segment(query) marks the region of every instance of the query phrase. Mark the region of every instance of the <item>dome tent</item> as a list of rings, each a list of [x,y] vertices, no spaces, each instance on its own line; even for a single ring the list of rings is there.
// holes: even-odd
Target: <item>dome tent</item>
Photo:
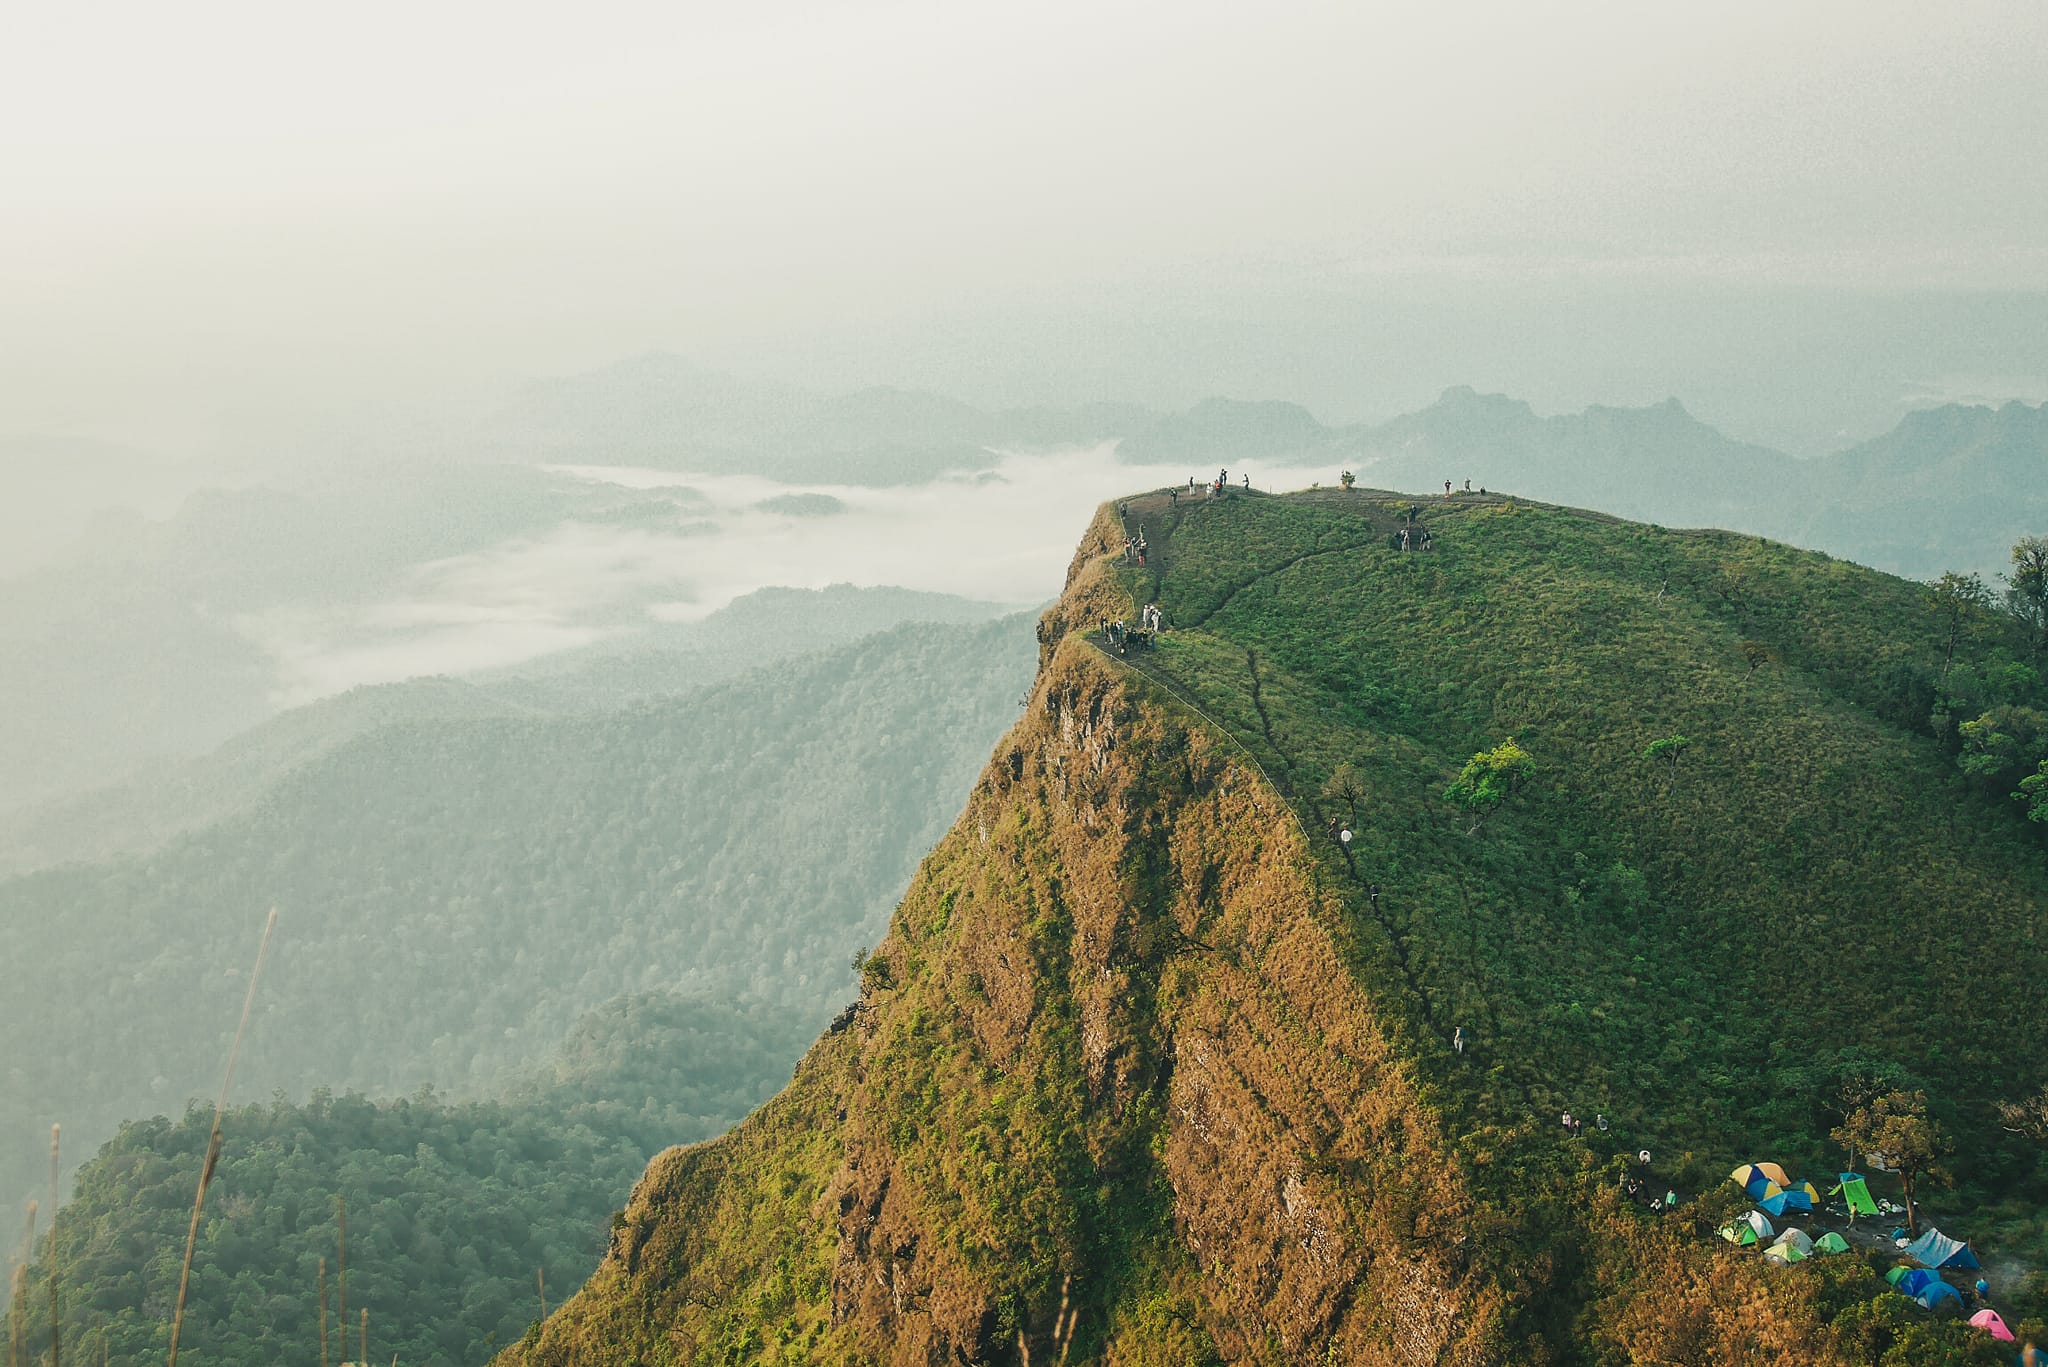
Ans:
[[[1940,1284],[1940,1275],[1927,1269],[1895,1267],[1887,1274],[1886,1279],[1899,1294],[1917,1299],[1929,1284]]]
[[[1776,1241],[1776,1245],[1797,1247],[1802,1257],[1812,1254],[1815,1242],[1805,1232],[1795,1228],[1787,1228],[1779,1234]]]
[[[1773,1182],[1766,1190],[1766,1194],[1757,1199],[1758,1206],[1770,1215],[1781,1217],[1788,1211],[1811,1213],[1814,1208],[1814,1203],[1808,1194],[1809,1188],[1802,1189],[1805,1184],[1797,1184],[1793,1187],[1777,1188]]]
[[[1783,1168],[1774,1162],[1759,1163],[1746,1163],[1739,1166],[1731,1173],[1730,1180],[1753,1199],[1774,1195],[1791,1181]]]
[[[1972,1315],[1969,1322],[1974,1326],[1984,1330],[1990,1334],[1994,1340],[2005,1342],[2014,1342],[2016,1338],[1995,1310],[1985,1308]]]

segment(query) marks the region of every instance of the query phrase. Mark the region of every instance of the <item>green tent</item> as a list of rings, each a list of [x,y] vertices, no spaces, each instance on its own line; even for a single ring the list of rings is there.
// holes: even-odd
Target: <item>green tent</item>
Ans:
[[[1895,1287],[1910,1269],[1904,1266],[1895,1266],[1885,1274],[1885,1280]]]
[[[1754,1245],[1759,1237],[1755,1229],[1746,1222],[1737,1222],[1722,1228],[1719,1232],[1723,1239],[1738,1246]]]
[[[1814,1250],[1815,1254],[1836,1254],[1850,1251],[1850,1246],[1839,1233],[1830,1231],[1814,1242]]]
[[[1862,1175],[1851,1172],[1838,1173],[1839,1185],[1830,1192],[1841,1192],[1852,1219],[1855,1215],[1878,1215],[1878,1208],[1868,1189],[1866,1180]]]

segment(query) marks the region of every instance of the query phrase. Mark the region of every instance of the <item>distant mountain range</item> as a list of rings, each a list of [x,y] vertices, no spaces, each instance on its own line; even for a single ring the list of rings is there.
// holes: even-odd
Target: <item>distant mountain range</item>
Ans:
[[[732,377],[656,352],[590,372],[530,384],[482,426],[480,442],[496,455],[572,463],[640,464],[663,468],[857,484],[912,484],[949,471],[984,466],[991,447],[1069,447],[1118,440],[1158,420],[1158,415],[1136,405],[1096,403],[986,411],[941,394],[879,386],[840,396],[821,396],[787,386]]]
[[[1786,540],[1903,575],[1925,578],[1949,569],[1996,573],[2016,537],[2048,529],[2048,408],[2014,402],[1995,408],[1954,404],[1908,413],[1891,432],[1824,458],[1804,459],[1726,435],[1696,418],[1676,399],[1642,408],[1592,406],[1579,413],[1542,416],[1521,400],[1454,386],[1427,408],[1377,424],[1327,425],[1298,403],[1213,397],[1175,414],[1119,403],[986,411],[942,395],[883,387],[828,399],[784,386],[744,381],[658,354],[529,387],[487,424],[492,449],[571,462],[605,461],[849,483],[904,483],[987,464],[992,451],[1117,443],[1117,459],[1134,464],[1187,465],[1189,475],[1208,477],[1212,468],[1330,466],[1329,481],[1348,468],[1362,485],[1406,492],[1440,492],[1445,479],[1666,525],[1724,527]]]

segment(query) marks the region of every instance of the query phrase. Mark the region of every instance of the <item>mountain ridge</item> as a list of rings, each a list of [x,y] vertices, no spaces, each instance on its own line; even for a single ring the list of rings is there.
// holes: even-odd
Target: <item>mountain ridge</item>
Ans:
[[[1751,536],[1669,531],[1498,496],[1430,500],[1330,491],[1179,504],[1151,494],[1118,501],[1154,548],[1145,566],[1125,564],[1116,508],[1098,511],[1041,634],[1033,697],[863,968],[861,1005],[814,1046],[789,1089],[729,1136],[655,1159],[592,1282],[503,1360],[510,1364],[660,1361],[1024,1362],[1074,1352],[1078,1362],[1600,1363],[1625,1360],[1875,1362],[1887,1352],[1971,1351],[1973,1329],[1905,1318],[1861,1257],[1778,1270],[1719,1244],[1727,1168],[1751,1153],[1826,1172],[1830,1098],[1872,1060],[1923,1087],[1973,1157],[1971,1174],[1929,1214],[1991,1247],[2043,1184],[2042,1157],[1999,1129],[1990,1103],[2041,1085],[2033,1023],[2010,1016],[2044,952],[2025,932],[2048,902],[2039,838],[2001,794],[1965,792],[1915,682],[1940,658],[1918,586]],[[1511,799],[1452,808],[1461,759],[1518,736],[1538,776]],[[1117,658],[1096,628],[1161,602],[1172,629],[1154,651]],[[1644,1177],[1684,1199],[1651,1215],[1622,1186]],[[1600,1115],[1612,1128],[1560,1136],[1559,1111]],[[1399,549],[1416,517],[1438,549]],[[1323,823],[1360,828],[1341,851]]]

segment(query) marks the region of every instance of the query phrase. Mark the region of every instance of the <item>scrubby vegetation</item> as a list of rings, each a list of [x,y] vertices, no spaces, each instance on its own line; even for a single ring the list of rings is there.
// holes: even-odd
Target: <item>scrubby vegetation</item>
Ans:
[[[2044,1152],[1997,1109],[2042,1087],[2045,1026],[2027,1008],[2048,958],[2034,931],[2048,897],[2044,834],[2013,798],[2031,742],[2011,713],[2044,706],[2036,649],[2011,614],[1974,604],[1952,636],[1924,587],[1750,537],[1665,531],[1491,497],[1413,503],[1336,490],[1307,496],[1129,504],[1156,552],[1144,568],[1116,565],[1117,515],[1105,510],[1045,631],[1048,660],[1028,719],[1005,744],[869,962],[860,1014],[815,1050],[792,1089],[726,1141],[656,1161],[591,1288],[514,1352],[521,1363],[865,1360],[889,1350],[1041,1361],[1065,1293],[1079,1306],[1074,1361],[1990,1362],[1989,1340],[1889,1295],[1860,1254],[1775,1269],[1712,1238],[1737,1194],[1724,1180],[1735,1161],[1764,1156],[1821,1177],[1846,1160],[1834,1131],[1863,1133],[1844,1084],[1928,1095],[1928,1134],[1954,1147],[1915,1184],[1924,1213],[2000,1258],[2010,1319],[2039,1309],[2021,1272],[2043,1249],[2028,1213],[2048,1192]],[[1076,637],[1155,600],[1172,628],[1155,649],[1113,661]],[[1642,1148],[1681,1202],[1655,1218],[1617,1191]],[[1431,530],[1431,552],[1396,550],[1401,522]],[[1564,1109],[1609,1123],[1568,1138],[1556,1123]],[[1354,829],[1351,861],[1329,836],[1337,817]]]

